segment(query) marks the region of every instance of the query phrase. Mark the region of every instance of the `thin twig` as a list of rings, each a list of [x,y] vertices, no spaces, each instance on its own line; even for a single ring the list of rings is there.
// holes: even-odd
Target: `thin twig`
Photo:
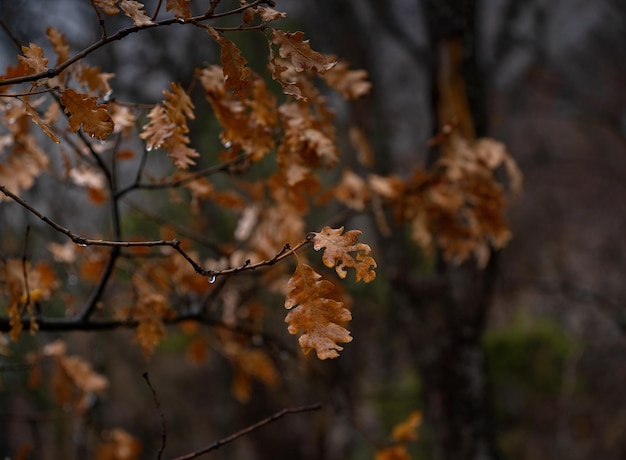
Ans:
[[[145,380],[152,393],[155,404],[160,417],[161,423],[161,446],[158,452],[157,456],[157,460],[159,460],[162,458],[162,454],[164,450],[166,445],[167,433],[165,419],[164,414],[163,414],[157,394],[149,379],[148,372],[143,372],[142,376]]]
[[[231,435],[214,442],[211,444],[194,452],[181,456],[175,458],[174,460],[191,460],[223,446],[262,427],[274,422],[279,419],[289,414],[317,411],[322,407],[320,403],[310,405],[291,408],[286,408],[270,416]]]
[[[50,88],[40,90],[20,93],[4,93],[3,92],[2,97],[6,97],[21,98],[30,96],[35,95],[37,95],[49,93],[60,91],[61,88],[59,86],[55,86],[53,87],[48,87]]]
[[[130,247],[147,247],[170,246],[186,259],[188,263],[192,266],[197,273],[214,281],[217,276],[233,274],[244,271],[256,270],[258,268],[266,266],[271,266],[291,255],[295,251],[312,242],[310,234],[303,240],[292,247],[287,243],[273,258],[253,263],[249,260],[240,266],[219,270],[207,270],[202,268],[186,251],[181,248],[181,243],[178,239],[166,240],[140,241],[116,241],[97,239],[90,239],[77,234],[53,221],[38,211],[24,200],[7,189],[7,188],[0,184],[0,191],[12,199],[59,232],[67,236],[76,244],[82,247],[91,246],[102,246],[115,248]],[[112,253],[111,258],[115,255]]]
[[[20,42],[17,38],[4,22],[4,21],[0,19],[0,26],[11,40],[17,48],[18,51],[21,51],[21,46],[22,46]]]
[[[155,10],[151,18],[153,22],[155,22],[159,12],[162,4],[162,0],[159,0]]]
[[[180,24],[178,18],[170,18],[165,20],[142,26],[135,26],[119,30],[119,31],[112,35],[103,37],[82,50],[67,60],[55,67],[44,71],[29,75],[0,80],[0,86],[5,86],[9,85],[35,81],[46,78],[52,78],[58,75],[64,70],[73,64],[102,47],[114,41],[120,40],[129,35],[143,30],[175,24]],[[215,14],[210,10],[205,14],[190,18],[187,22],[195,22],[218,18],[239,13],[246,9],[253,7],[259,4],[267,3],[267,0],[255,0],[249,4],[223,13]]]
[[[116,197],[118,198],[134,190],[141,189],[156,189],[175,188],[186,184],[195,180],[215,174],[220,172],[224,172],[250,158],[251,154],[244,153],[229,161],[190,173],[183,178],[146,184],[140,183],[141,173],[145,165],[145,161],[143,156],[134,182],[128,186],[117,191]]]

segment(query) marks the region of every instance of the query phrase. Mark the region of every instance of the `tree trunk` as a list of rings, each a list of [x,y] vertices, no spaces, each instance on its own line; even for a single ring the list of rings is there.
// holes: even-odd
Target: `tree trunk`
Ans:
[[[495,254],[486,268],[480,270],[472,259],[459,267],[441,260],[437,269],[440,287],[435,295],[417,303],[424,332],[415,336],[414,345],[422,377],[427,415],[434,444],[435,458],[443,460],[489,460],[499,458],[493,433],[488,374],[482,340],[486,319],[491,303],[497,265]],[[453,122],[462,135],[469,139],[486,135],[487,118],[485,109],[486,93],[477,56],[477,0],[433,0],[424,2],[424,16],[429,29],[432,63],[433,112],[440,128],[446,123]],[[430,162],[437,156],[436,148],[431,154]]]

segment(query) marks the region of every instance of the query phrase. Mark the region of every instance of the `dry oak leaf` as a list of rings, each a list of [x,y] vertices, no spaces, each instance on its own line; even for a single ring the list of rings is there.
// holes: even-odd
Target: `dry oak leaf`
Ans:
[[[31,118],[33,122],[39,126],[44,133],[49,137],[56,143],[60,143],[60,139],[51,131],[49,124],[40,117],[36,109],[25,100],[20,98],[20,99],[24,105],[26,111]]]
[[[100,8],[105,14],[109,15],[113,15],[118,14],[119,10],[116,5],[117,0],[91,0],[91,3],[95,6]]]
[[[355,99],[370,92],[372,84],[367,79],[367,71],[363,70],[349,70],[349,65],[347,61],[338,61],[336,65],[321,76],[327,84],[346,99]]]
[[[96,93],[100,95],[106,95],[112,92],[109,82],[116,74],[101,72],[99,66],[94,67],[81,63],[79,68],[75,72],[80,82],[93,93]]]
[[[299,339],[299,343],[305,355],[314,348],[319,359],[336,358],[343,349],[338,343],[347,343],[353,341],[349,331],[339,324],[351,320],[351,312],[344,307],[342,302],[327,298],[323,296],[333,291],[334,287],[331,282],[324,280],[314,269],[307,265],[299,263],[294,273],[288,282],[288,293],[285,300],[285,308],[290,310],[284,321],[289,324],[288,328],[289,334],[296,334],[300,331],[304,331]]]
[[[187,19],[191,18],[190,5],[190,0],[166,0],[166,11],[171,11],[176,18]]]
[[[70,56],[70,47],[67,43],[65,35],[60,32],[52,26],[48,26],[46,30],[46,35],[53,47],[53,49],[57,56],[57,60],[56,65],[59,65],[68,60]]]
[[[48,59],[44,57],[44,53],[43,49],[34,43],[30,43],[29,47],[23,46],[22,47],[23,56],[18,54],[18,58],[29,70],[28,75],[32,74],[46,71],[47,67]]]
[[[259,16],[263,22],[268,22],[287,17],[285,12],[280,12],[271,8],[262,6],[257,6],[254,10]]]
[[[362,232],[358,230],[351,230],[342,235],[344,228],[343,226],[338,229],[333,229],[327,226],[318,233],[314,232],[312,240],[316,251],[325,248],[322,258],[324,265],[330,268],[334,267],[339,277],[343,280],[347,274],[346,269],[351,267],[355,269],[357,282],[362,280],[367,283],[373,281],[377,275],[374,269],[377,265],[373,258],[369,254],[371,250],[370,246],[364,243],[358,243],[358,237]],[[355,253],[354,257],[349,253]]]
[[[310,70],[322,74],[336,65],[336,61],[333,57],[324,55],[311,49],[309,44],[309,40],[303,40],[304,33],[299,31],[294,33],[288,33],[274,29],[272,31],[273,37],[272,42],[279,46],[279,53],[282,58],[289,59],[298,73],[304,70]]]
[[[249,81],[251,74],[250,69],[246,67],[247,60],[241,54],[241,50],[231,41],[223,36],[218,36],[217,40],[221,48],[221,62],[225,79],[225,89],[232,90],[241,97],[244,93],[243,91],[246,87]]]
[[[133,20],[134,26],[141,27],[154,24],[154,22],[147,14],[145,10],[143,10],[145,4],[132,0],[120,0],[119,6],[124,12],[127,16]]]
[[[91,136],[103,140],[114,130],[114,123],[110,115],[107,110],[107,106],[103,104],[97,104],[97,98],[88,96],[77,92],[71,89],[67,89],[61,93],[61,100],[65,107],[64,112],[70,114],[68,121],[72,131],[77,132],[82,125],[83,131]]]

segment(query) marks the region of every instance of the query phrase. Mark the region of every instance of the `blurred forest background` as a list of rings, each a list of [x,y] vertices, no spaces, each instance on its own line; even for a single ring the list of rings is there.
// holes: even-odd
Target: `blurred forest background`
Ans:
[[[250,402],[243,404],[230,397],[231,377],[216,355],[199,365],[184,359],[185,339],[172,334],[147,363],[126,331],[71,334],[72,348],[105,370],[112,383],[89,426],[122,427],[142,441],[144,458],[154,458],[159,445],[159,422],[151,395],[140,375],[146,369],[157,391],[168,425],[168,450],[183,453],[227,435],[284,407],[323,402],[320,413],[293,415],[256,432],[213,454],[213,458],[262,459],[370,459],[378,443],[413,410],[424,411],[426,419],[410,452],[414,459],[621,459],[626,457],[626,238],[626,54],[626,3],[620,0],[386,0],[279,0],[276,7],[289,13],[279,26],[286,30],[303,30],[315,50],[339,55],[368,72],[374,88],[368,96],[349,105],[334,98],[343,162],[356,167],[355,152],[348,140],[349,126],[360,126],[374,149],[376,170],[403,176],[417,165],[431,161],[428,142],[438,128],[433,104],[438,44],[444,37],[459,36],[471,47],[476,67],[467,92],[476,99],[476,132],[504,142],[524,173],[524,195],[511,203],[509,218],[514,239],[481,272],[471,265],[441,269],[431,267],[403,232],[384,238],[370,219],[360,216],[346,223],[346,228],[361,228],[380,266],[377,281],[355,292],[351,328],[355,340],[332,362],[300,359],[293,338],[285,333],[278,302],[274,331],[294,353],[279,351],[275,357],[283,376],[279,392],[255,387]],[[116,98],[149,103],[160,101],[170,79],[189,84],[195,64],[218,61],[217,47],[200,45],[201,29],[173,26],[135,35],[97,51],[88,61],[117,76],[111,82]],[[45,445],[46,458],[69,458],[76,426],[63,422],[64,414],[46,408],[45,397],[25,388],[27,370],[1,367],[0,454],[23,441]],[[74,51],[98,39],[100,31],[87,0],[0,0],[0,19],[22,43],[45,43],[45,26],[51,24],[65,33]],[[0,204],[0,251],[19,255],[24,214]],[[72,213],[71,197],[51,203],[41,198],[56,184],[44,180],[29,196],[60,221]],[[267,46],[252,33],[233,37],[253,66],[260,67],[266,62]],[[0,32],[0,70],[15,62],[16,49],[8,34]],[[193,140],[208,149],[217,144],[216,124]],[[88,232],[102,217],[95,208],[76,230]],[[177,219],[176,209],[143,202],[166,219]],[[474,438],[473,447],[453,458],[451,445],[466,445],[465,435]],[[47,343],[57,336],[40,333],[32,342]],[[128,225],[141,225],[141,218],[130,214]],[[469,428],[470,435],[448,424]],[[210,117],[199,113],[197,124]]]

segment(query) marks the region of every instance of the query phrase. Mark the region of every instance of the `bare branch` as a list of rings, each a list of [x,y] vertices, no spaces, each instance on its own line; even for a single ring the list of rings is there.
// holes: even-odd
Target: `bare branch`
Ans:
[[[77,234],[46,217],[20,197],[16,195],[0,184],[0,191],[12,199],[59,232],[66,235],[76,244],[81,247],[92,246],[103,246],[116,248],[129,247],[145,247],[170,246],[187,260],[197,273],[214,281],[217,276],[229,275],[244,271],[254,270],[261,267],[273,265],[287,257],[304,246],[312,242],[309,237],[299,242],[293,248],[287,243],[273,258],[253,263],[249,259],[241,266],[220,270],[207,270],[203,268],[181,248],[181,243],[178,239],[166,240],[140,241],[116,241],[86,238]]]
[[[164,415],[161,409],[160,403],[156,392],[149,379],[148,372],[143,372],[142,376],[145,380],[152,393],[155,404],[160,417],[161,423],[161,446],[158,452],[157,459],[158,460],[162,459],[162,454],[164,450],[166,445],[167,433],[165,419]]]
[[[322,408],[321,404],[317,403],[312,405],[290,408],[286,408],[260,421],[226,437],[214,442],[211,444],[194,452],[181,456],[175,458],[174,460],[191,460],[221,447],[264,426],[272,423],[288,414],[316,411]]]
[[[158,3],[153,14],[151,18],[153,22],[156,21],[158,14],[162,5],[162,0],[158,0]]]
[[[140,183],[141,177],[141,172],[145,164],[144,156],[143,157],[134,183],[118,191],[116,197],[118,198],[136,189],[156,189],[175,188],[184,185],[197,179],[209,176],[221,172],[227,172],[232,168],[237,165],[244,162],[252,156],[248,153],[244,153],[229,161],[190,173],[186,176],[182,178],[173,180],[144,184]]]
[[[135,26],[123,29],[110,36],[104,36],[100,39],[82,50],[67,60],[55,67],[44,71],[29,75],[0,80],[0,86],[4,86],[29,82],[33,82],[41,79],[52,78],[58,75],[64,70],[76,62],[82,59],[102,47],[114,41],[120,40],[129,35],[140,31],[175,24],[181,24],[177,18],[170,18],[165,20],[142,26]],[[190,18],[184,23],[194,23],[236,14],[259,4],[267,3],[268,0],[255,0],[249,4],[223,13],[213,13],[213,8],[209,9],[205,14]]]

